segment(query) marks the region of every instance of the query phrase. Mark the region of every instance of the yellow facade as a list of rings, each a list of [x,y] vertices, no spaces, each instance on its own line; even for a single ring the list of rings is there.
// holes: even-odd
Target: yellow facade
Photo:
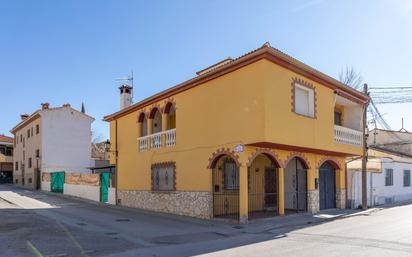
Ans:
[[[282,173],[289,159],[296,155],[301,160],[307,162],[307,190],[314,190],[319,167],[324,160],[331,160],[343,167],[346,156],[362,155],[362,147],[336,142],[334,131],[334,115],[336,94],[335,90],[301,74],[279,65],[264,57],[253,62],[188,89],[157,100],[151,100],[149,104],[142,104],[137,108],[105,118],[110,122],[110,137],[112,149],[111,162],[117,165],[118,177],[117,188],[118,192],[135,190],[152,191],[151,165],[157,163],[174,162],[176,166],[175,178],[176,182],[175,191],[213,192],[211,162],[214,156],[219,157],[219,151],[232,153],[239,163],[240,185],[239,191],[240,203],[240,216],[247,216],[248,211],[259,208],[262,204],[261,200],[248,204],[248,195],[262,191],[262,187],[249,188],[253,192],[248,192],[248,167],[252,170],[262,170],[271,165],[269,160],[258,156],[253,163],[248,163],[256,151],[265,150],[276,156],[279,166],[277,170],[279,174],[278,181],[282,181]],[[147,116],[155,108],[164,109],[167,103],[173,103],[176,114],[168,120],[167,115],[163,114],[162,127],[164,131],[173,124],[176,129],[176,142],[174,146],[150,149],[139,151],[138,138],[142,136],[142,125],[138,123],[138,117],[143,112]],[[315,96],[315,117],[306,117],[293,112],[292,85],[293,80],[303,81],[314,86]],[[343,169],[336,171],[336,189],[345,189],[345,178]],[[153,120],[148,118],[148,135],[152,130]],[[243,151],[233,152],[237,145],[245,146]],[[282,209],[283,200],[279,199],[278,207]],[[283,185],[278,185],[277,190],[282,191]],[[339,110],[344,111],[345,106],[338,106]],[[253,177],[258,180],[263,178]]]

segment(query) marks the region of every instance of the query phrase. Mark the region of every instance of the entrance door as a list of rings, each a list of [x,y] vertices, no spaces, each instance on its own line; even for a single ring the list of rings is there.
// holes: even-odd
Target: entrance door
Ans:
[[[110,175],[108,172],[104,172],[100,174],[101,190],[101,202],[103,203],[107,203],[108,201],[108,195],[109,181]]]
[[[65,178],[65,173],[63,172],[52,172],[51,175],[51,191],[54,192],[59,193],[63,193],[63,190]]]
[[[276,205],[276,187],[277,183],[276,178],[276,172],[275,168],[266,168],[265,171],[265,185],[264,183],[265,189],[265,208],[274,208]]]
[[[325,163],[320,167],[319,174],[319,192],[320,210],[336,208],[336,193],[335,188],[336,184],[335,177],[335,170],[329,163]]]

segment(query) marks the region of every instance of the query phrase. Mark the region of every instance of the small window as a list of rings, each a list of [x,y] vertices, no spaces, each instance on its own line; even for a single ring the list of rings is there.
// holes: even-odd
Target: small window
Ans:
[[[310,88],[298,84],[294,84],[294,111],[298,114],[299,114],[310,117],[314,117],[314,90]]]
[[[32,166],[32,159],[30,156],[28,159],[28,168],[31,168]]]
[[[39,134],[39,125],[37,123],[36,128],[36,134]]]
[[[31,136],[33,136],[33,127],[31,127]]]
[[[404,170],[403,183],[405,188],[406,187],[410,187],[411,185],[411,174],[410,170]]]
[[[18,162],[16,160],[15,165],[15,170],[18,171]],[[17,183],[17,182],[16,181],[16,183]]]
[[[15,182],[15,184],[18,184],[18,179],[16,179]]]
[[[224,188],[228,190],[238,190],[239,188],[239,169],[234,161],[225,161],[223,165],[224,183]]]
[[[38,149],[36,149],[36,158],[39,158],[40,156],[40,150]]]
[[[29,182],[31,185],[32,181],[32,178],[29,178],[28,180],[28,184]]]
[[[30,130],[27,130],[27,138],[30,138]]]
[[[152,190],[157,191],[171,191],[175,190],[175,164],[171,162],[170,163],[158,164],[156,164],[152,165]]]
[[[21,133],[20,135],[20,142],[24,141],[23,140],[23,137]]]
[[[337,111],[335,111],[334,114],[334,124],[340,126],[342,126],[342,113]]]
[[[393,186],[393,169],[386,169],[385,172],[385,186]]]

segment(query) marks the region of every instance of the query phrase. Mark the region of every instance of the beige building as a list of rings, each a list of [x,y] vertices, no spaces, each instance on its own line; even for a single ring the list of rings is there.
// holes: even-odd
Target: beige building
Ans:
[[[10,131],[15,137],[13,179],[15,184],[35,189],[41,189],[41,173],[61,171],[68,172],[87,172],[90,165],[91,145],[91,124],[95,119],[86,114],[74,109],[68,104],[58,107],[51,108],[48,103],[44,103],[41,108],[30,115],[24,114],[21,115],[21,121]]]
[[[13,138],[4,135],[0,135],[0,184],[3,183],[12,183],[13,179]]]

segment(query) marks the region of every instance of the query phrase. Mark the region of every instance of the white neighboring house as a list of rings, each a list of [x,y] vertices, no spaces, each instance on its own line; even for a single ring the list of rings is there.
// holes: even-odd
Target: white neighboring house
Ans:
[[[43,103],[41,109],[36,111],[30,115],[21,115],[21,121],[10,131],[15,135],[14,160],[14,183],[31,188],[40,189],[41,175],[44,172],[53,172],[57,171],[74,172],[89,172],[87,168],[90,164],[91,148],[91,125],[95,118],[74,109],[68,103],[60,107],[51,108],[48,103]]]
[[[412,169],[412,156],[386,149],[374,147],[370,147],[368,153],[369,157],[367,167],[367,184],[368,206],[374,206],[389,203],[407,201],[412,199],[411,175]],[[361,206],[362,198],[361,173],[362,165],[360,159],[349,162],[347,165],[347,197],[349,207],[354,208]]]

